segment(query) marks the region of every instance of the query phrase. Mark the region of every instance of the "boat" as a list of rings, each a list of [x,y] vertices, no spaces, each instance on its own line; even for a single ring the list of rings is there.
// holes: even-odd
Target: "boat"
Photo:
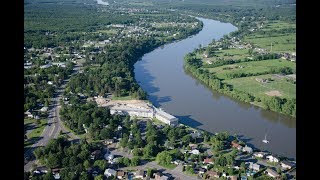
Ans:
[[[265,139],[262,140],[262,142],[267,144],[268,143],[270,142],[266,139],[266,135],[265,134]]]

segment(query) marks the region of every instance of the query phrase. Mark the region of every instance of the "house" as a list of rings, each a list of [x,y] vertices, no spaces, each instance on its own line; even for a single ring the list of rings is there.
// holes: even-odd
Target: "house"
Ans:
[[[37,167],[35,171],[33,171],[34,173],[39,174],[44,174],[48,173],[48,168],[44,166],[40,167]]]
[[[191,150],[190,153],[193,154],[199,155],[200,154],[199,150],[195,149],[193,150]]]
[[[145,171],[144,170],[140,170],[135,173],[135,177],[133,178],[143,179],[145,174]]]
[[[46,174],[48,172],[48,168],[44,166],[40,167],[37,167],[33,172],[34,177],[35,175],[39,175]]]
[[[52,81],[48,81],[47,84],[49,85],[53,85],[53,82]]]
[[[259,164],[250,162],[249,167],[251,169],[257,172],[258,171],[260,170],[260,165]]]
[[[117,173],[115,170],[109,168],[105,170],[104,174],[107,178],[111,176],[112,176],[116,177]]]
[[[105,159],[109,161],[112,161],[114,159],[114,155],[112,154],[106,153],[104,156]]]
[[[207,171],[207,173],[206,173],[209,177],[210,178],[219,178],[220,177],[220,173],[215,171]]]
[[[265,158],[266,153],[262,152],[255,152],[254,151],[253,156],[260,158]]]
[[[238,142],[234,141],[233,142],[232,140],[231,145],[233,148],[238,148],[240,145]]]
[[[242,150],[243,152],[252,153],[253,151],[254,150],[250,147],[246,145]]]
[[[203,160],[203,163],[206,164],[214,164],[213,161],[213,159],[211,158],[207,158]]]
[[[194,132],[190,134],[193,139],[195,139],[201,137],[201,133],[197,131],[194,131]]]
[[[189,146],[191,149],[192,150],[199,148],[198,147],[198,145],[196,144],[189,144]]]
[[[44,65],[40,66],[41,69],[45,69],[51,67],[53,65],[49,64]]]
[[[199,168],[198,173],[200,174],[204,174],[206,171],[207,170],[203,168]]]
[[[265,173],[269,176],[275,178],[280,176],[277,172],[269,168],[265,170]]]
[[[267,159],[271,162],[273,162],[278,163],[279,161],[279,159],[272,155],[270,155],[265,158]]]
[[[115,141],[113,139],[108,139],[103,142],[107,145],[113,144],[112,143]]]
[[[228,176],[228,178],[226,179],[231,180],[237,180],[238,178],[238,177],[234,175],[235,176]]]
[[[174,160],[172,163],[176,165],[182,164],[184,162],[179,160]]]
[[[116,177],[119,179],[125,179],[126,173],[125,171],[119,170],[121,171],[117,171],[117,173]]]
[[[99,173],[100,175],[101,170],[97,167],[92,167],[94,168],[89,168],[87,169],[87,173],[92,175],[94,177],[98,175]]]
[[[98,159],[101,155],[101,151],[100,150],[96,150],[92,152],[90,156],[91,159],[93,160]]]
[[[122,130],[122,126],[120,125],[118,125],[117,130],[120,131]]]
[[[42,112],[46,112],[48,109],[48,107],[43,107],[39,110]]]
[[[54,177],[54,179],[60,179],[60,175],[59,172],[60,174],[60,169],[58,168],[53,168],[55,169],[51,169],[51,171]]]
[[[294,167],[296,165],[294,163],[287,161],[282,161],[280,164],[282,168],[286,169],[290,169]]]
[[[162,174],[163,173],[158,172],[156,173],[154,173],[155,180],[165,180],[169,179],[169,177]]]
[[[33,118],[34,117],[30,111],[29,110],[24,113],[24,114],[28,116],[26,117]]]

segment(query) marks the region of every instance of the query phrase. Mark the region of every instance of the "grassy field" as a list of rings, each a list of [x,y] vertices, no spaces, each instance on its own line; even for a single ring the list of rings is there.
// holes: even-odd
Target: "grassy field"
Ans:
[[[252,33],[244,38],[244,41],[249,42],[250,42],[261,48],[262,48],[266,49],[270,51],[271,49],[271,42],[272,44],[272,52],[292,52],[296,51],[296,33],[294,32],[279,32],[279,31],[287,29],[294,29],[296,28],[296,24],[289,23],[278,21],[270,21],[272,22],[267,22],[264,27],[260,30]]]
[[[177,165],[173,164],[164,165],[162,164],[157,164],[159,165],[166,168],[171,170],[177,167]]]
[[[215,54],[216,56],[208,58],[204,58],[202,54],[198,54],[198,57],[202,59],[204,63],[205,62],[209,61],[213,62],[217,60],[219,59],[217,58],[228,60],[233,59],[231,60],[243,59],[247,57],[251,57],[250,56],[248,52],[248,49],[226,49],[224,50],[219,50],[215,52]]]
[[[264,93],[268,92],[273,91],[278,91],[282,94],[281,95],[280,97],[285,98],[295,98],[296,96],[296,84],[291,83],[287,81],[286,82],[286,78],[276,78],[272,75],[271,74],[267,74],[267,75],[256,76],[250,77],[237,78],[235,79],[225,80],[226,83],[233,85],[234,88],[242,91],[247,92],[255,96],[256,97],[260,97],[260,98],[269,96],[268,95]],[[270,78],[273,80],[267,83],[265,83],[259,82],[255,79],[257,78],[261,78],[266,79]]]
[[[269,71],[273,67],[289,67],[293,69],[295,72],[296,66],[297,65],[293,62],[281,59],[274,59],[270,60],[254,61],[235,63],[235,64],[221,66],[213,68],[207,68],[210,72],[214,72],[217,76],[219,78],[224,79],[228,79],[227,74],[236,72],[239,73],[264,73]],[[229,69],[223,69],[225,68],[231,68]],[[239,67],[241,66],[242,68]]]
[[[39,137],[44,129],[47,123],[47,120],[41,119],[40,120],[40,124],[36,126],[38,126],[38,127],[34,129],[27,135],[29,139],[30,138],[35,137]],[[36,120],[34,119],[28,119],[30,118],[24,120],[24,125],[26,126],[31,124],[34,123],[36,124]]]
[[[250,42],[256,45],[261,48],[266,49],[270,51],[271,49],[271,42],[272,44],[272,52],[294,52],[296,49],[296,39],[295,34],[288,34],[290,35],[274,36],[269,37],[259,36],[250,36],[245,38],[245,41]]]

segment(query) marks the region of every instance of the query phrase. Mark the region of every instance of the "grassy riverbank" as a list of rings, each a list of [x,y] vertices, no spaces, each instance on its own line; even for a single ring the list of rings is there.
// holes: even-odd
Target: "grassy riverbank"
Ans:
[[[296,111],[296,84],[295,41],[295,24],[279,21],[264,21],[255,23],[264,25],[259,25],[259,30],[252,28],[241,37],[229,35],[224,37],[218,41],[213,41],[207,48],[199,48],[185,56],[185,67],[192,75],[206,84],[212,89],[230,96],[241,101],[253,104],[263,108],[295,117]]]

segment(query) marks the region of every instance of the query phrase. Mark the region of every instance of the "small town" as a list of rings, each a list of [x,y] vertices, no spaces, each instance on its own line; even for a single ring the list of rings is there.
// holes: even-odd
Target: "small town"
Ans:
[[[250,111],[263,109],[288,116],[290,127],[295,129],[295,94],[296,77],[295,18],[291,13],[296,10],[281,11],[282,6],[278,6],[277,16],[267,10],[270,5],[263,5],[261,9],[253,8],[249,5],[239,8],[207,2],[162,2],[142,1],[62,0],[58,2],[40,0],[36,2],[25,0],[24,58],[24,180],[61,179],[103,180],[108,179],[140,179],[161,180],[178,179],[182,180],[209,179],[243,180],[260,179],[296,179],[295,151],[289,155],[278,150],[274,152],[256,147],[252,140],[257,137],[245,137],[246,133],[237,136],[237,123],[227,123],[226,129],[205,130],[204,126],[214,127],[218,118],[225,119],[223,113],[227,114],[221,102],[216,99],[214,103],[207,105],[199,101],[188,103],[183,100],[178,101],[178,96],[171,87],[174,83],[185,88],[178,91],[184,96],[184,89],[201,88],[207,90],[199,95],[213,90],[254,106]],[[267,123],[279,123],[279,114],[269,116],[268,112],[262,111],[257,116],[235,115],[237,122],[247,118],[266,116]],[[192,81],[187,83],[174,79],[181,76],[170,73],[168,66],[172,66],[175,72],[183,73],[184,80]],[[265,138],[261,141],[268,147],[276,146],[274,139]],[[194,114],[183,105],[192,104],[199,104]],[[211,107],[213,111],[220,107],[214,115],[201,110],[205,106]],[[169,74],[163,78],[156,77],[158,72],[151,67],[161,68],[162,74]],[[199,118],[193,118],[197,113],[203,114],[204,119],[210,117],[208,124]],[[174,51],[184,52],[183,57],[170,51],[168,45],[173,45]],[[244,113],[244,108],[237,104],[237,110],[229,113]],[[156,84],[162,79],[167,83],[169,88]],[[175,108],[164,104],[175,101],[182,104],[175,104]],[[217,39],[208,38],[210,33],[217,33]],[[198,94],[193,93],[183,97],[187,99]],[[210,92],[210,100],[217,97]],[[156,64],[168,60],[165,65]],[[155,93],[169,93],[161,96]],[[183,118],[189,118],[190,122],[186,122]],[[191,83],[192,87],[183,86]],[[210,26],[210,31],[205,29]]]

